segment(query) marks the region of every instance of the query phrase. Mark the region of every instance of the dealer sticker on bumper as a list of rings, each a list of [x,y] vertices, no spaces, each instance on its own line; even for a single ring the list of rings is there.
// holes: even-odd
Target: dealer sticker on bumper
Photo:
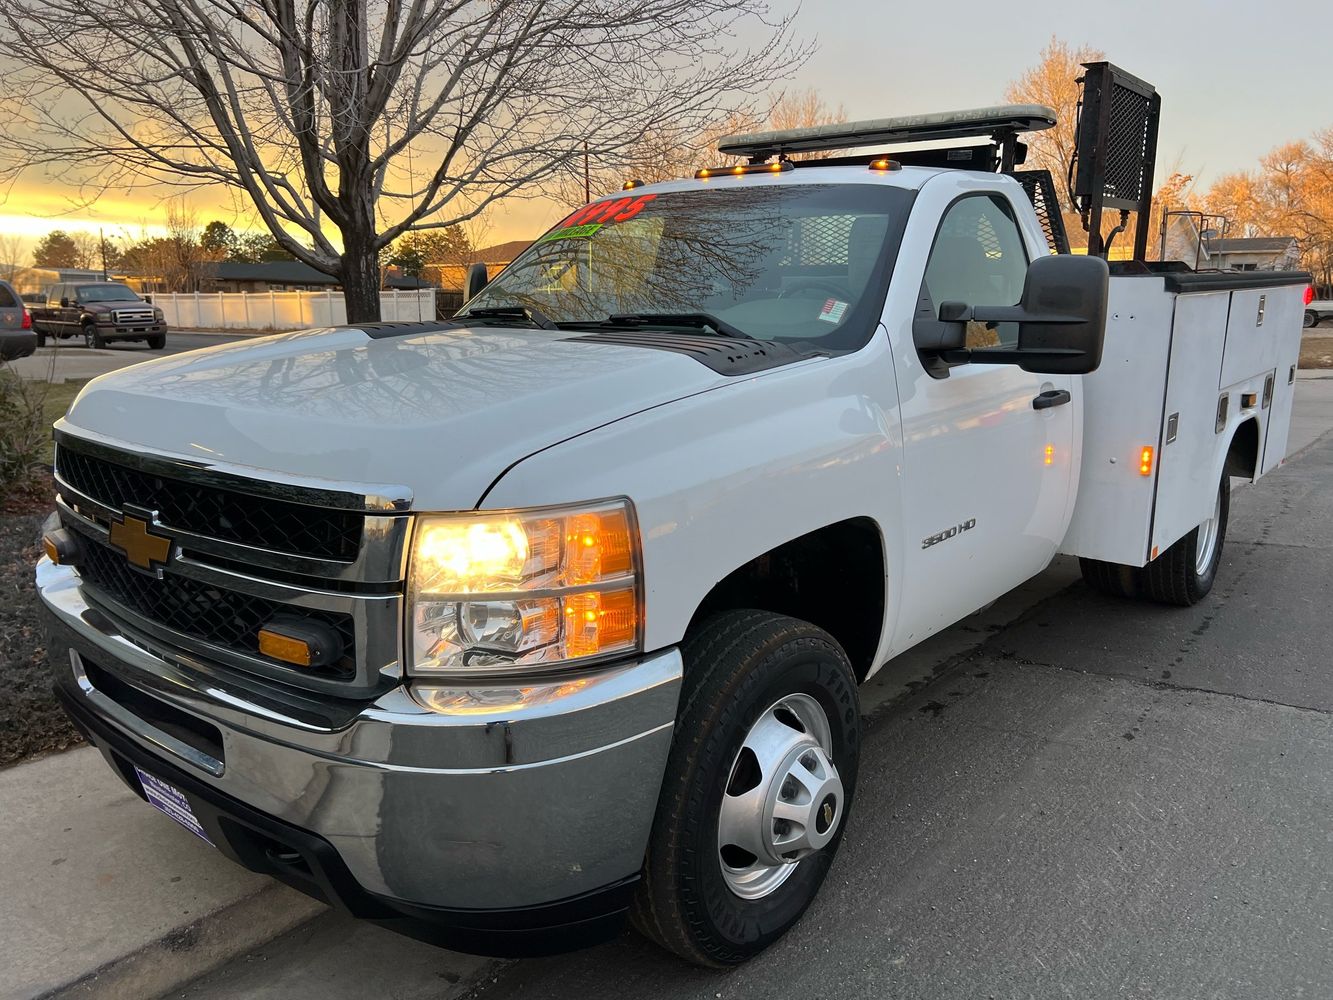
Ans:
[[[206,842],[212,844],[199,821],[194,815],[185,796],[173,786],[135,766],[135,771],[149,803]]]

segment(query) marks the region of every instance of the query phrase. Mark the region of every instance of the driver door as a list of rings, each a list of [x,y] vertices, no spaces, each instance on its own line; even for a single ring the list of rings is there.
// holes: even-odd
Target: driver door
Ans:
[[[1075,426],[1082,408],[1066,403],[1034,410],[1033,401],[1046,390],[1075,390],[1075,377],[1031,374],[1014,365],[966,364],[950,368],[933,367],[913,346],[912,318],[894,317],[904,336],[895,343],[895,365],[904,432],[905,579],[894,646],[903,649],[975,611],[1042,570],[1054,556],[1067,524],[1072,503]],[[934,234],[919,234],[931,251],[910,277],[919,315],[934,318],[941,302],[962,302],[972,306],[1017,305],[1030,258],[1049,252],[1034,219],[1025,231],[1031,208],[1011,200],[1008,191],[979,188],[976,180],[939,176],[924,187],[913,212],[936,221]],[[967,347],[1013,346],[1017,339],[1017,324],[968,324]]]

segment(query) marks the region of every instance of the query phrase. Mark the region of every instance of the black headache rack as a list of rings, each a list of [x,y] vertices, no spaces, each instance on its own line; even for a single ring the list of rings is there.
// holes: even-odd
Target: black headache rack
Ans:
[[[1083,228],[1089,233],[1088,254],[1107,256],[1116,236],[1127,228],[1130,212],[1135,214],[1134,260],[1145,260],[1162,101],[1152,85],[1105,61],[1084,64],[1084,75],[1078,79],[1082,87],[1075,130],[1075,145],[1067,180],[1070,194],[1082,217]],[[1120,210],[1119,225],[1103,240],[1102,219],[1105,209]]]

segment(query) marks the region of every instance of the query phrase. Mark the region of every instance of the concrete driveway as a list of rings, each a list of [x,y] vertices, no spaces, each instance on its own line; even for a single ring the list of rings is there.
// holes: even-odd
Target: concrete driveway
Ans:
[[[1061,560],[1032,584],[891,663],[863,693],[869,715],[858,796],[845,844],[819,899],[792,933],[756,961],[724,975],[688,968],[630,933],[610,945],[552,959],[497,963],[442,952],[330,913],[172,994],[194,998],[243,996],[334,999],[367,995],[505,1000],[800,997],[809,998],[1244,998],[1333,996],[1333,464],[1333,378],[1302,380],[1292,442],[1302,452],[1259,484],[1235,492],[1223,568],[1214,594],[1193,609],[1176,609],[1104,598],[1083,587],[1070,560]]]

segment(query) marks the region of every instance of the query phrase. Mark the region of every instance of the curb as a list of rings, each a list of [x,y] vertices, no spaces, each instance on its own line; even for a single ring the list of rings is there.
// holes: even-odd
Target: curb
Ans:
[[[118,958],[73,981],[36,995],[32,1000],[65,1000],[69,998],[99,997],[103,1000],[137,1000],[161,996],[313,919],[329,909],[324,904],[273,881],[252,894],[224,906],[181,927],[174,928],[154,942]]]

